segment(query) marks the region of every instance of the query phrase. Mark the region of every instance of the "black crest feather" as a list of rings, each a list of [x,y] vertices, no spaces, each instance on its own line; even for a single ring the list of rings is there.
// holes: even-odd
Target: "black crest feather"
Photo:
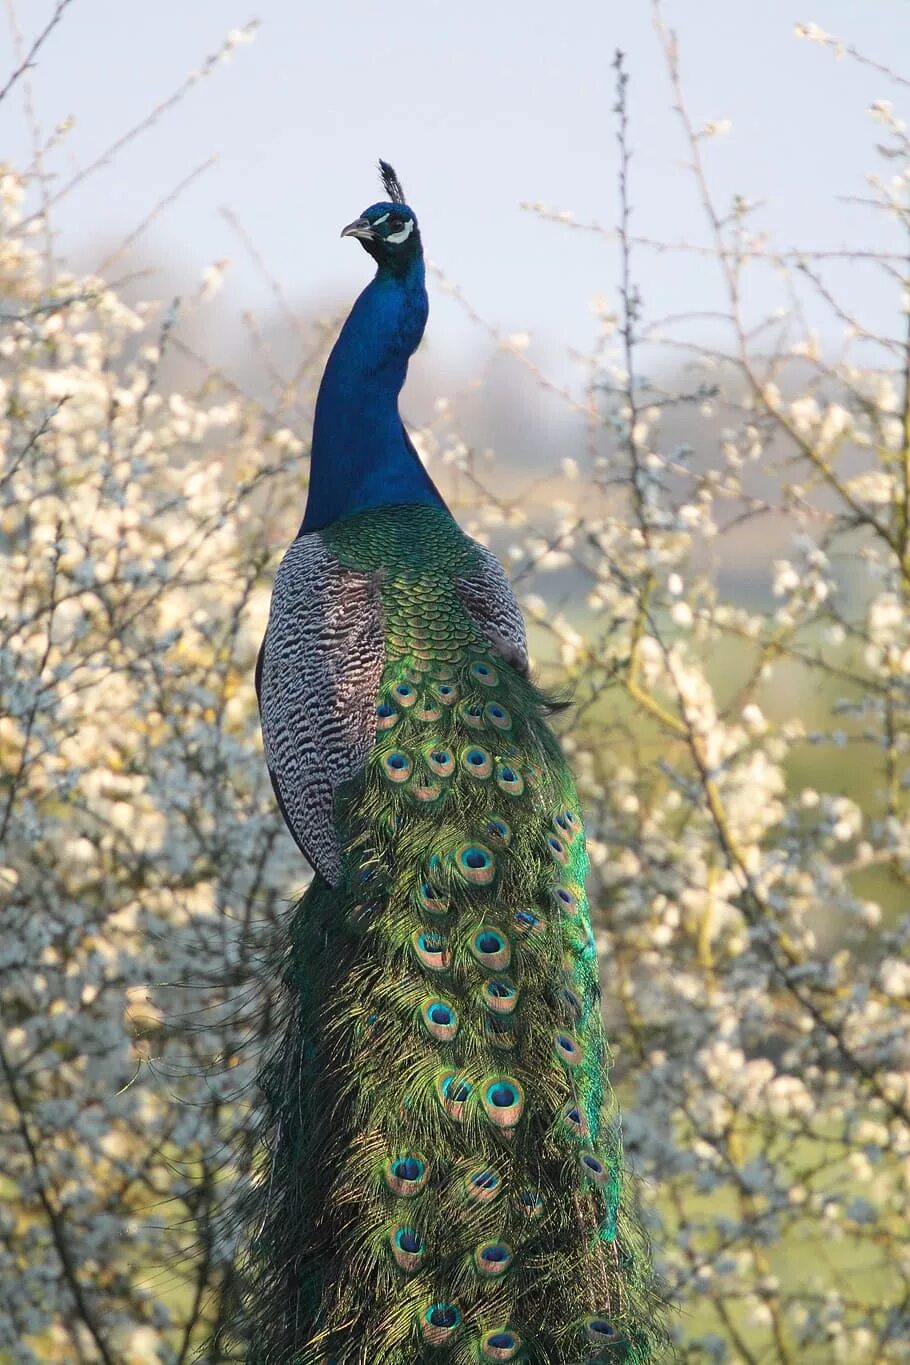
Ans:
[[[387,162],[380,158],[378,164],[382,183],[390,201],[394,203],[405,204],[405,197],[401,184],[393,167]]]

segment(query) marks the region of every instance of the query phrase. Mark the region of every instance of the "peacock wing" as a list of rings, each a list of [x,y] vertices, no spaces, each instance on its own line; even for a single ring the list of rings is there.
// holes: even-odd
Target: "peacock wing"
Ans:
[[[528,647],[523,617],[510,582],[496,556],[476,541],[468,540],[475,555],[475,563],[470,572],[455,579],[455,588],[461,603],[489,640],[494,651],[522,675],[526,677],[528,670]]]
[[[375,700],[381,677],[384,654],[384,626],[378,574],[355,571],[340,564],[317,532],[297,537],[286,553],[276,575],[268,624],[257,663],[256,683],[265,753],[270,776],[285,823],[308,861],[333,886],[341,881],[341,848],[334,820],[334,799],[338,787],[361,771],[375,739]]]

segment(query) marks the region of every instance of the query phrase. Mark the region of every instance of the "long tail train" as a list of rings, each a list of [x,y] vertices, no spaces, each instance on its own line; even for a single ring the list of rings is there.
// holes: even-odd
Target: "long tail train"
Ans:
[[[575,787],[546,719],[547,701],[517,669],[494,652],[450,584],[431,568],[414,567],[414,542],[466,537],[428,508],[354,517],[331,545],[340,558],[393,565],[386,579],[387,657],[374,707],[375,741],[362,773],[342,787],[335,809],[344,869],[337,888],[318,876],[293,913],[285,970],[286,1032],[263,1071],[268,1152],[261,1175],[248,1302],[255,1362],[403,1364],[425,1359],[557,1362],[650,1360],[662,1335],[640,1231],[623,1209],[619,1123],[610,1111],[596,956],[584,886],[587,858]]]

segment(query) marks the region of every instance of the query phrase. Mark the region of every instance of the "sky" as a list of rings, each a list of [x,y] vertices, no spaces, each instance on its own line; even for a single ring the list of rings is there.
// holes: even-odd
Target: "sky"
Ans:
[[[486,320],[507,333],[530,333],[533,354],[560,373],[569,347],[587,347],[596,327],[590,300],[615,288],[616,260],[608,242],[542,221],[520,207],[534,200],[612,225],[617,214],[613,54],[624,49],[630,78],[633,228],[644,236],[706,241],[648,1],[562,0],[558,5],[537,0],[331,0],[73,0],[41,51],[28,83],[43,137],[70,115],[76,124],[48,161],[58,188],[158,105],[235,29],[258,17],[257,36],[53,209],[59,252],[91,267],[137,227],[156,204],[211,155],[219,159],[160,214],[141,238],[140,253],[167,265],[168,288],[191,288],[210,262],[231,258],[225,293],[228,323],[246,307],[268,312],[272,294],[219,209],[229,208],[300,312],[353,297],[369,277],[369,261],[339,229],[380,195],[374,167],[378,155],[394,162],[421,223],[425,250]],[[730,119],[730,133],[705,145],[709,169],[721,203],[740,192],[765,203],[760,216],[782,247],[882,243],[882,231],[865,211],[837,199],[862,193],[880,131],[866,112],[872,99],[908,95],[876,73],[793,36],[796,21],[813,21],[884,63],[908,45],[908,0],[764,0],[760,5],[716,0],[664,0],[665,19],[678,33],[685,89],[694,121]],[[635,266],[647,308],[654,316],[710,306],[717,274],[709,262],[640,251]],[[453,353],[477,344],[458,305],[433,287],[430,339]],[[4,158],[27,165],[33,145],[20,82],[1,106]],[[29,43],[53,13],[54,0],[8,0]],[[874,286],[861,280],[846,286],[855,304],[879,309]],[[17,64],[11,36],[0,14],[0,74]]]

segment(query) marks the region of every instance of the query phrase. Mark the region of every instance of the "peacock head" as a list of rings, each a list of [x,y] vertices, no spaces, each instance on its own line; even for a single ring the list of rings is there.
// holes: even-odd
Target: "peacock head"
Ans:
[[[380,160],[379,167],[383,185],[390,201],[375,204],[366,209],[361,216],[342,229],[342,237],[355,237],[376,261],[378,266],[396,275],[406,275],[411,265],[422,253],[420,237],[416,216],[404,201],[404,194],[395,171],[387,162]]]

